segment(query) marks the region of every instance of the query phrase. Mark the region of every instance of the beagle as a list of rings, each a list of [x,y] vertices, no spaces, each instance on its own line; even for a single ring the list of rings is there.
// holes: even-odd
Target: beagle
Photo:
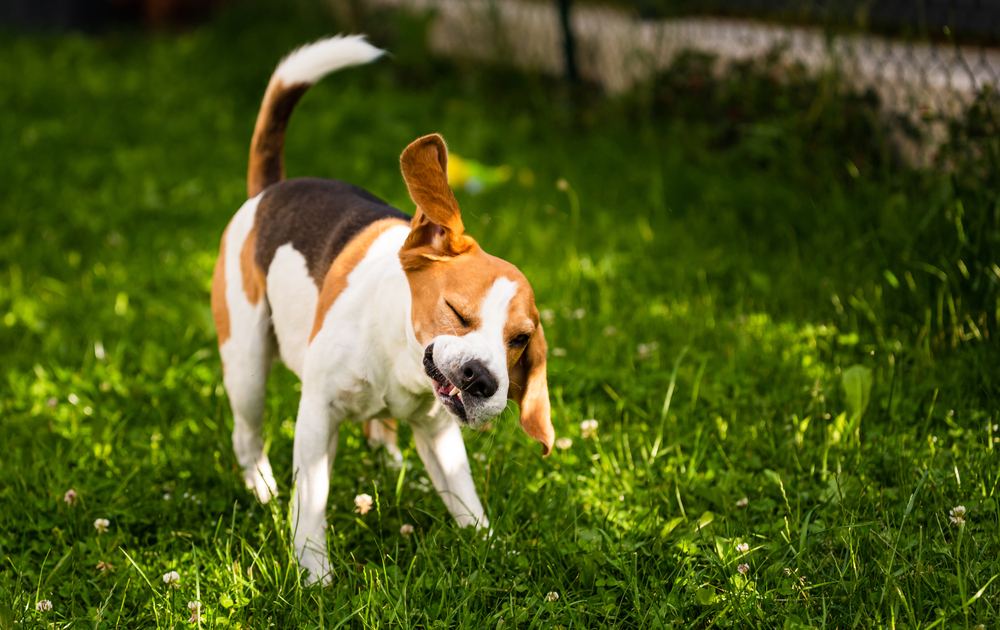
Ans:
[[[266,383],[273,359],[280,358],[302,382],[293,453],[295,488],[292,503],[294,543],[300,564],[312,581],[330,579],[326,539],[326,506],[339,426],[345,420],[364,422],[393,416],[410,423],[417,449],[441,498],[460,526],[489,527],[476,492],[460,427],[477,427],[502,413],[509,398],[519,404],[521,428],[549,453],[554,441],[546,376],[546,344],[531,286],[516,266],[488,254],[464,230],[459,206],[447,182],[447,149],[440,134],[421,137],[405,148],[400,159],[403,178],[416,207],[412,218],[361,188],[341,181],[311,178],[284,179],[283,148],[286,125],[296,103],[312,83],[335,70],[372,61],[384,53],[358,36],[337,36],[299,48],[282,60],[269,81],[252,136],[248,174],[248,197],[223,234],[212,283],[211,302],[226,386],[234,417],[233,444],[246,484],[266,503],[277,489],[261,436]],[[382,431],[382,440],[394,440],[394,424]]]

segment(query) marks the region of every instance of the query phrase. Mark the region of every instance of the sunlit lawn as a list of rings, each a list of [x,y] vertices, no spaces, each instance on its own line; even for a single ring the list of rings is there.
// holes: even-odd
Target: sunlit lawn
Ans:
[[[946,178],[917,190],[913,176],[863,167],[853,179],[836,149],[752,130],[735,143],[716,144],[711,124],[656,117],[638,123],[625,103],[597,103],[575,112],[569,95],[535,80],[392,60],[329,78],[307,95],[292,120],[286,154],[289,175],[330,176],[363,186],[407,212],[412,208],[398,170],[398,152],[417,136],[439,130],[457,155],[513,168],[513,179],[477,196],[459,192],[468,228],[487,250],[518,264],[532,282],[547,325],[550,385],[557,436],[573,440],[545,460],[508,413],[489,432],[466,434],[476,482],[494,528],[489,536],[456,529],[429,484],[404,426],[400,439],[409,464],[401,473],[368,448],[357,425],[342,428],[328,515],[336,578],[326,590],[299,587],[286,523],[298,384],[284,367],[274,369],[265,428],[283,499],[266,510],[243,488],[229,439],[231,421],[209,314],[209,280],[222,229],[244,198],[247,148],[262,90],[277,59],[294,45],[337,29],[320,11],[295,9],[290,16],[249,4],[183,36],[0,37],[0,560],[0,627],[174,627],[186,623],[198,599],[206,627],[676,627],[995,627],[998,622],[997,412],[997,341],[955,340],[940,330],[944,302],[900,311],[909,273],[879,242],[913,227],[931,209],[953,208]],[[353,497],[362,491],[378,497],[379,510],[353,514]],[[596,437],[581,436],[581,421],[597,419]],[[181,576],[175,590],[162,580],[172,570]],[[960,504],[966,508],[963,524],[948,513]]]

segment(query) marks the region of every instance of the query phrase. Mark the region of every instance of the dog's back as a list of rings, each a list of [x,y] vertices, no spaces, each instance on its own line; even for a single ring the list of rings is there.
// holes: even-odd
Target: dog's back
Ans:
[[[304,257],[309,275],[320,289],[333,261],[356,236],[371,224],[384,219],[396,219],[409,223],[412,218],[363,189],[341,181],[316,178],[294,178],[271,185],[263,192],[256,214],[257,233],[254,260],[266,276],[278,247],[289,244]]]

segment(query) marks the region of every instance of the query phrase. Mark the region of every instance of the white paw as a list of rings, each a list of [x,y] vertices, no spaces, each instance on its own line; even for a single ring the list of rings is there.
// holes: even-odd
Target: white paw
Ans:
[[[262,504],[267,504],[272,498],[277,496],[277,486],[268,460],[265,458],[258,462],[258,464],[254,469],[244,471],[244,478],[247,488],[253,491]]]
[[[254,492],[257,498],[262,504],[266,504],[273,498],[277,496],[277,491],[275,483],[272,478],[269,483],[267,480],[262,479],[253,484],[248,483],[248,487]]]
[[[490,528],[490,525],[488,519],[485,515],[480,515],[478,518],[475,516],[466,512],[467,513],[460,513],[455,515],[455,519],[456,523],[460,528],[464,528],[472,526],[476,528],[477,531]]]
[[[318,581],[323,586],[330,585],[332,576],[325,553],[321,553],[317,550],[307,549],[304,552],[300,561],[300,568],[307,570],[307,574],[303,578],[303,583],[307,585],[316,584]]]

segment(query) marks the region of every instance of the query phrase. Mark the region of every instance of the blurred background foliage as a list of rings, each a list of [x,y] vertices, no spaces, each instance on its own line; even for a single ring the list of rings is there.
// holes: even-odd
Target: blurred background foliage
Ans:
[[[691,50],[626,91],[612,93],[595,80],[433,52],[434,14],[356,3],[347,21],[322,3],[243,0],[198,17],[155,19],[135,7],[99,35],[6,31],[0,42],[0,324],[0,556],[0,627],[68,621],[168,627],[188,619],[187,600],[203,600],[207,624],[252,627],[316,624],[499,627],[504,623],[575,627],[869,627],[996,623],[997,471],[1000,180],[996,91],[985,86],[957,113],[929,108],[901,111],[836,67],[817,72],[774,51],[738,62]],[[340,581],[325,593],[298,587],[282,504],[263,510],[242,487],[229,440],[229,416],[209,313],[208,292],[220,234],[245,197],[246,151],[267,76],[288,49],[343,28],[368,32],[392,57],[320,82],[302,101],[288,130],[286,160],[290,176],[331,176],[363,186],[404,210],[412,208],[397,167],[399,151],[418,135],[439,130],[455,153],[500,175],[487,186],[456,191],[470,233],[531,278],[546,324],[556,434],[576,440],[543,462],[508,412],[492,432],[467,435],[474,473],[495,527],[491,539],[450,528],[402,429],[403,448],[414,467],[400,473],[366,448],[359,426],[344,427],[330,503],[331,541]],[[285,502],[289,495],[297,383],[279,366],[270,382],[266,434]],[[376,517],[361,521],[350,511],[360,491],[380,497]],[[182,589],[168,591],[159,577],[171,569],[182,573]],[[969,509],[961,529],[947,515],[958,504]],[[598,437],[584,437],[580,422],[599,419]],[[33,609],[42,598],[55,602],[51,617]],[[928,150],[927,163],[912,160],[914,143]],[[96,518],[111,520],[109,533],[95,534]],[[398,534],[410,522],[419,532],[411,541]]]

